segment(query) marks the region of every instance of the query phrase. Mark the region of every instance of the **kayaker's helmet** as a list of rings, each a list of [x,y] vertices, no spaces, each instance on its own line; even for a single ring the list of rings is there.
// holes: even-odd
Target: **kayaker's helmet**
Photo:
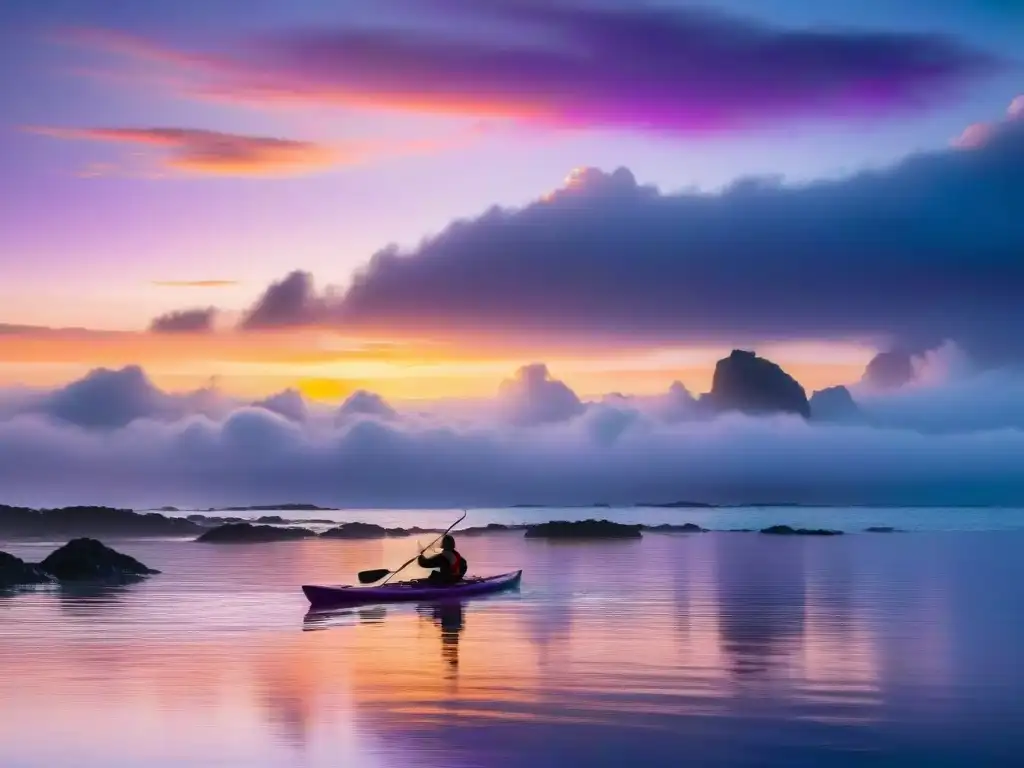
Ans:
[[[442,550],[455,550],[455,542],[454,538],[450,535],[445,535],[442,540]]]

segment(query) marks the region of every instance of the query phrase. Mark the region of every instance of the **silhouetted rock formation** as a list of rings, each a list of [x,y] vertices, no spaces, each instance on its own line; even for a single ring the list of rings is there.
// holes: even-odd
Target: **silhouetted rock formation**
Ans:
[[[28,585],[52,583],[56,580],[36,565],[27,563],[16,557],[4,552],[0,552],[0,591]]]
[[[243,518],[235,516],[228,517],[218,516],[209,516],[201,514],[189,514],[186,519],[199,525],[205,527],[210,527],[222,525],[229,523],[247,522]]]
[[[91,538],[79,538],[71,541],[52,553],[40,563],[39,568],[62,581],[99,580],[113,580],[157,574],[159,571],[149,568],[134,558],[116,551]]]
[[[306,503],[285,503],[283,504],[255,505],[251,506],[238,506],[215,508],[207,509],[211,512],[269,511],[273,512],[280,511],[335,511],[331,508],[320,507],[314,504]]]
[[[330,529],[320,534],[323,538],[361,540],[410,536],[414,531],[418,533],[427,532],[422,529],[385,528],[378,525],[360,522],[349,522]]]
[[[900,532],[900,530],[896,528],[889,526],[872,526],[865,529],[865,532],[872,533],[893,533]]]
[[[719,411],[738,411],[754,415],[777,413],[794,413],[809,419],[810,409],[804,389],[798,382],[775,363],[757,356],[751,351],[733,350],[729,357],[718,361],[713,378],[712,390],[709,396],[712,406]]]
[[[616,523],[605,520],[591,520],[577,522],[555,521],[527,526],[525,538],[570,539],[633,539],[642,537],[640,525],[631,525]]]
[[[899,350],[880,352],[869,362],[862,377],[862,381],[874,387],[881,389],[893,389],[901,387],[913,380],[914,373],[911,355],[905,351]]]
[[[325,519],[302,519],[288,520],[278,515],[270,515],[268,516],[261,516],[253,521],[246,521],[239,518],[230,519],[228,522],[254,522],[258,524],[275,525],[298,524],[319,524],[326,525],[335,524],[336,521]]]
[[[770,527],[762,529],[760,532],[764,534],[783,535],[818,536],[827,536],[842,535],[844,531],[825,529],[815,529],[793,528],[787,525],[775,525]]]
[[[458,537],[484,535],[492,533],[501,533],[524,529],[528,527],[524,525],[509,525],[494,523],[484,526],[471,527],[461,530],[453,531],[452,535]]]
[[[811,416],[815,421],[834,422],[844,422],[851,423],[863,420],[863,413],[846,387],[840,385],[817,391],[811,396],[809,403]]]
[[[0,505],[0,536],[16,537],[130,536],[134,537],[157,536],[194,536],[203,529],[194,521],[152,513],[140,514],[128,509],[117,509],[105,507],[69,507],[56,509],[38,510]]]
[[[693,523],[686,523],[681,525],[671,524],[663,524],[651,526],[646,525],[642,526],[642,530],[654,532],[667,533],[700,533],[707,532],[707,530]]]
[[[263,543],[289,541],[311,538],[317,535],[313,530],[297,527],[280,527],[264,525],[253,525],[249,523],[231,523],[208,530],[196,540],[203,543]]]

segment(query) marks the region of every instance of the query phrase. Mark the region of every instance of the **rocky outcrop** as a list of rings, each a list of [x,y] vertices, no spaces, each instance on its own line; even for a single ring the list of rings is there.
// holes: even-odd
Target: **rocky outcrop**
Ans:
[[[229,523],[209,530],[198,537],[197,542],[218,544],[229,543],[262,543],[292,541],[316,537],[316,533],[309,529],[298,527],[281,527],[265,525],[253,525],[249,523]]]
[[[708,530],[692,523],[685,523],[680,525],[674,524],[663,524],[651,526],[642,526],[642,530],[659,533],[704,533]]]
[[[203,527],[210,527],[222,525],[229,523],[235,523],[246,522],[243,518],[235,516],[230,517],[216,516],[209,516],[201,514],[189,514],[186,519]]]
[[[894,389],[899,388],[912,381],[914,377],[913,365],[911,356],[908,352],[901,350],[893,350],[879,353],[869,362],[862,377],[863,382],[877,389]]]
[[[104,580],[114,580],[158,574],[159,571],[149,568],[134,558],[106,546],[97,540],[89,538],[79,538],[71,541],[52,553],[38,565],[41,569],[61,581]]]
[[[452,535],[458,537],[484,535],[494,533],[502,533],[524,529],[528,527],[524,525],[509,525],[494,523],[483,526],[472,527],[452,532]]]
[[[829,536],[842,535],[844,531],[827,529],[814,529],[796,528],[786,525],[775,525],[764,529],[759,532],[763,534],[782,535],[813,536]]]
[[[865,532],[870,533],[892,533],[901,532],[900,530],[894,527],[888,526],[872,526],[865,529]]]
[[[847,388],[840,385],[817,391],[812,395],[809,402],[811,417],[814,421],[829,422],[852,423],[863,421],[864,415]]]
[[[19,587],[40,584],[52,583],[56,580],[36,565],[25,562],[19,558],[4,552],[0,552],[0,590],[7,590]]]
[[[805,390],[797,381],[776,364],[749,351],[735,350],[728,357],[717,362],[713,378],[712,390],[708,397],[713,408],[717,411],[737,411],[753,415],[764,415],[776,413],[791,413],[810,418],[810,409]]]
[[[541,524],[527,526],[525,538],[566,539],[582,540],[589,539],[636,539],[642,537],[640,525],[621,524],[605,520],[590,520],[573,522],[563,521],[554,521]]]
[[[69,538],[79,536],[126,537],[169,536],[194,536],[203,529],[200,525],[191,520],[154,513],[139,514],[129,509],[85,506],[38,510],[0,505],[0,536],[11,537],[52,537]]]
[[[424,532],[423,529],[384,528],[378,525],[360,522],[348,522],[330,529],[320,534],[323,538],[360,540],[396,537],[406,537],[412,535],[412,531]]]
[[[206,511],[211,512],[269,511],[267,512],[280,511],[335,511],[331,508],[326,508],[310,503],[281,503],[278,504],[224,507],[218,508],[211,508]]]
[[[258,517],[254,522],[258,524],[275,525],[284,525],[287,521],[279,515],[266,515]]]

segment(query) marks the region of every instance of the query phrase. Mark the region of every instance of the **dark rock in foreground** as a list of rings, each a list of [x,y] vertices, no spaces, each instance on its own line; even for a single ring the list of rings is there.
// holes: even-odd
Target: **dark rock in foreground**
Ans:
[[[900,532],[900,530],[896,528],[889,526],[872,526],[865,529],[865,532],[872,533],[891,533]]]
[[[386,528],[373,524],[358,522],[349,522],[330,529],[320,534],[323,538],[360,540],[394,537],[406,537],[411,535],[415,532],[423,532],[423,529]]]
[[[152,513],[140,514],[128,509],[82,506],[40,510],[0,505],[0,535],[8,537],[52,537],[69,538],[79,536],[105,536],[138,537],[161,536],[194,536],[203,529],[195,521]]]
[[[160,572],[149,568],[134,558],[111,549],[95,539],[79,538],[69,542],[52,553],[40,563],[39,568],[62,581],[99,580],[113,580],[157,574]]]
[[[633,539],[642,537],[640,525],[631,525],[616,523],[605,520],[586,520],[577,522],[557,521],[527,526],[525,538],[572,539]]]
[[[714,372],[712,389],[709,396],[714,409],[718,411],[738,411],[753,415],[762,415],[776,413],[793,413],[809,419],[811,413],[805,390],[796,380],[776,364],[749,351],[733,350],[729,357],[718,361]]]
[[[195,540],[204,543],[263,543],[300,540],[317,536],[313,530],[297,527],[279,527],[263,525],[253,525],[249,523],[230,523],[208,530]]]
[[[652,532],[671,533],[704,533],[708,530],[692,523],[686,523],[681,525],[671,524],[662,524],[654,526],[642,526],[643,530]]]
[[[793,528],[787,525],[774,525],[759,531],[764,534],[783,535],[816,536],[829,536],[842,535],[844,531],[825,529],[815,529]]]
[[[4,552],[0,552],[0,590],[29,585],[52,583],[56,580],[36,565],[27,563],[16,557]]]

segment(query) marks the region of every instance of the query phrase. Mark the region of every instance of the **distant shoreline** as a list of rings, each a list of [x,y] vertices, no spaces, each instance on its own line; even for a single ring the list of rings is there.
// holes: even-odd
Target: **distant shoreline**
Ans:
[[[252,515],[213,515],[176,509],[173,513],[149,512],[103,507],[75,507],[41,510],[0,505],[0,539],[38,540],[84,536],[102,538],[177,538],[210,541],[277,541],[319,537],[339,539],[381,539],[441,533],[437,510],[421,510],[433,516],[417,520],[415,510],[401,510],[406,514],[388,515],[385,510],[375,509],[379,514],[344,514],[344,510],[330,510],[333,516],[307,517],[286,513],[306,509],[305,505],[273,515],[254,513],[271,511],[260,507],[243,508]],[[690,502],[626,507],[528,507],[483,509],[469,525],[454,530],[455,535],[466,536],[527,530],[556,525],[574,527],[588,521],[594,528],[628,528],[652,533],[745,532],[790,529],[794,532],[893,532],[907,530],[1024,530],[1024,516],[998,519],[981,517],[980,525],[965,517],[958,520],[943,518],[942,511],[1001,508],[958,507],[936,508],[934,528],[926,521],[929,516],[903,519],[897,514],[887,516],[855,513],[884,509],[913,511],[912,507],[841,507],[850,514],[832,516],[827,511],[839,507],[754,505],[746,506],[693,506]],[[515,509],[543,510],[539,514],[515,515]],[[810,514],[793,513],[794,509],[811,509]]]
[[[715,510],[768,508],[823,509],[1024,509],[1024,504],[998,503],[901,503],[789,502],[783,501],[722,503],[691,501],[678,501],[660,502],[564,504],[520,503],[490,506],[480,505],[409,506],[403,505],[364,505],[320,506],[313,504],[297,504],[209,507],[173,506],[151,507],[134,507],[129,509],[138,513],[178,513],[201,514],[219,512],[280,512],[303,511],[342,512],[349,511],[363,512],[370,511],[417,511],[432,512],[463,509],[470,511],[524,510],[535,509],[603,509],[624,511],[634,509],[708,509]]]

